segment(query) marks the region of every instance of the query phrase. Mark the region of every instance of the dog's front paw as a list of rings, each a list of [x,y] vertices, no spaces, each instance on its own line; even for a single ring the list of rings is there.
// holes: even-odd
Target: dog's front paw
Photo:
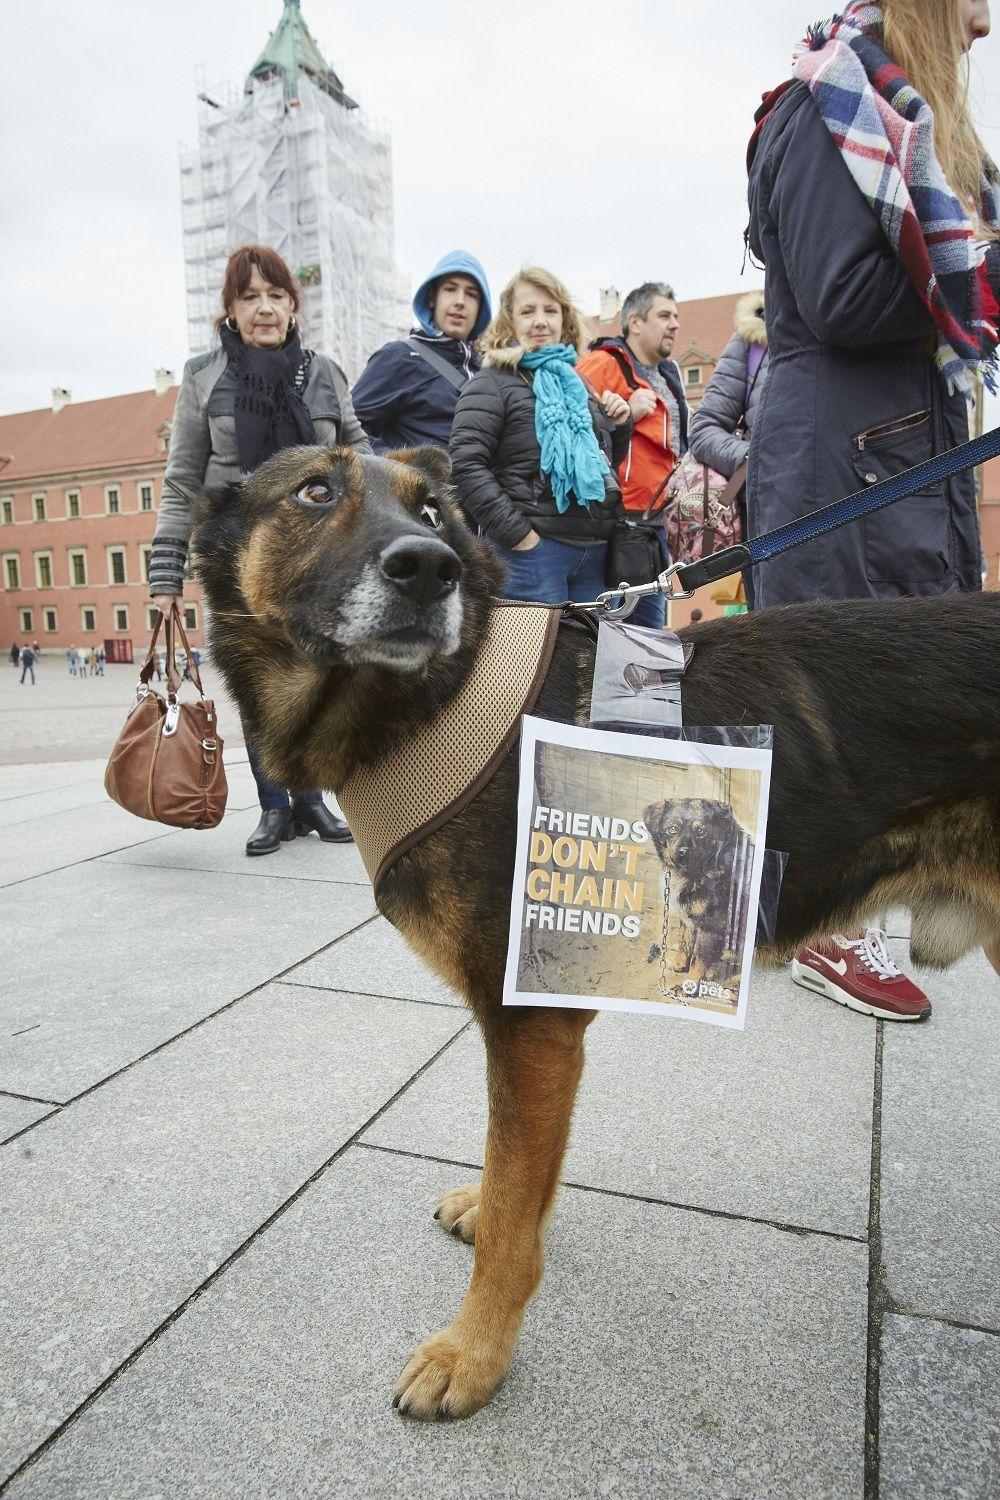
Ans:
[[[393,1405],[407,1415],[427,1420],[443,1417],[464,1417],[480,1409],[488,1400],[506,1372],[516,1340],[517,1327],[512,1330],[512,1336],[497,1343],[464,1329],[456,1321],[421,1344],[407,1363],[394,1390]]]
[[[444,1196],[438,1204],[434,1216],[448,1232],[469,1244],[474,1243],[479,1210],[480,1192],[480,1185],[478,1183],[457,1188]]]

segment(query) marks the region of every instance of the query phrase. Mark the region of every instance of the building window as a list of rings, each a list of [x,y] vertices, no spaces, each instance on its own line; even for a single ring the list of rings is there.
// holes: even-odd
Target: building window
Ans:
[[[685,378],[687,386],[697,386],[701,384],[702,376],[702,371],[700,366],[689,366],[685,372]]]
[[[31,609],[20,609],[20,622],[22,631],[26,633],[32,632],[34,628],[33,621],[33,613]]]
[[[33,511],[35,521],[45,521],[46,517],[45,498],[45,494],[37,494],[32,497]]]
[[[154,494],[152,484],[141,484],[139,487],[140,510],[146,512],[152,511],[154,507]]]
[[[116,605],[113,610],[115,625],[115,629],[119,631],[124,631],[128,629],[128,607],[124,605]]]
[[[48,607],[43,610],[43,627],[46,632],[52,633],[57,630],[57,613],[55,608]]]
[[[52,556],[50,552],[35,553],[35,571],[37,588],[49,588],[53,587]]]
[[[109,582],[113,584],[123,584],[127,581],[126,576],[126,556],[124,548],[109,549],[108,558]]]
[[[80,493],[75,491],[71,491],[66,494],[67,517],[73,519],[79,518],[80,514]]]
[[[187,630],[196,630],[198,627],[197,614],[197,607],[193,604],[186,604],[184,607],[184,625]]]
[[[147,545],[143,545],[140,549],[142,568],[142,577],[144,581],[149,582],[150,574],[150,563],[152,548],[152,544]]]
[[[116,486],[110,486],[105,489],[106,499],[106,509],[108,514],[116,515],[120,513],[120,489]]]
[[[0,518],[2,518],[2,524],[13,524],[13,502],[12,498],[4,498],[0,504]]]
[[[13,554],[4,557],[4,576],[5,588],[13,590],[20,588],[19,555]]]
[[[155,627],[160,612],[155,606],[149,605],[146,610],[147,618],[147,627],[151,633]]]
[[[70,581],[72,586],[86,586],[88,582],[87,571],[87,556],[85,550],[76,550],[69,553],[69,559]]]
[[[92,607],[84,605],[81,609],[81,627],[84,633],[94,633],[96,630],[96,610]]]

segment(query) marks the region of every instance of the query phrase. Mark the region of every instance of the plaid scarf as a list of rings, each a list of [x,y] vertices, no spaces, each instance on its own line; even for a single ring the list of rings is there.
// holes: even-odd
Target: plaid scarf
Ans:
[[[972,394],[971,372],[981,376],[989,390],[996,391],[999,307],[986,276],[984,244],[976,240],[976,228],[946,180],[934,150],[934,114],[883,48],[883,6],[872,3],[852,3],[830,20],[811,27],[796,52],[793,74],[808,85],[818,110],[859,190],[869,203],[905,271],[934,320],[939,338],[935,362],[948,389]],[[980,214],[985,226],[1000,229],[1000,173],[987,157],[982,166]]]

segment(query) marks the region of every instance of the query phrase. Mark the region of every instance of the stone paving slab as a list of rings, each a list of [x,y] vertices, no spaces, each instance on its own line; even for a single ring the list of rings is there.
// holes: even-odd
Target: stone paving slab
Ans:
[[[256,793],[252,791],[249,810],[229,814],[217,828],[203,831],[185,830],[169,833],[154,846],[137,846],[110,856],[113,863],[228,873],[243,876],[264,876],[270,879],[319,881],[351,884],[370,888],[368,878],[354,844],[324,843],[314,834],[290,841],[268,856],[248,857],[245,852],[246,840],[257,824],[260,814]],[[335,810],[336,803],[329,797],[329,805]]]
[[[107,757],[99,759],[87,759],[74,762],[64,762],[0,765],[0,802],[7,799],[70,786],[99,782],[103,775]]]
[[[745,1034],[692,1023],[609,1013],[598,1017],[587,1033],[587,1062],[563,1175],[569,1181],[863,1238],[867,1236],[875,1030],[870,1021],[796,987],[784,973],[756,974]],[[485,1061],[478,1032],[470,1032],[373,1126],[366,1139],[384,1145],[424,1151],[433,1156],[481,1163],[486,1127]]]
[[[1000,1493],[1000,1337],[922,1319],[887,1316],[882,1339],[880,1438],[881,1500],[992,1500]]]
[[[934,1001],[932,1019],[919,1025],[885,1025],[882,1090],[881,1225],[888,1292],[898,1306],[1000,1330],[1000,1156],[997,1149],[998,1098],[1000,1094],[1000,980],[979,951],[946,973],[909,970]]]
[[[345,884],[333,889],[293,882],[149,868],[140,872],[102,860],[54,873],[0,892],[0,930],[22,936],[11,944],[0,979],[0,1019],[4,1033],[36,1028],[8,1041],[0,1052],[0,1089],[63,1102],[370,918],[376,909],[369,889]]]
[[[466,1021],[453,1011],[273,984],[28,1133],[0,1155],[0,1349],[0,1481],[377,1110]],[[338,1256],[314,1239],[315,1270],[338,1286]],[[87,1482],[78,1493],[99,1496],[103,1485]]]
[[[0,845],[0,887],[13,885],[133,845],[162,837],[166,831],[163,825],[135,817],[109,799],[100,802],[5,828]]]
[[[375,1497],[381,1500],[445,1493],[454,1499],[646,1500],[650,1495],[730,1500],[771,1495],[807,1500],[860,1494],[862,1486],[867,1256],[861,1246],[568,1189],[562,1194],[550,1233],[547,1271],[504,1386],[484,1410],[463,1422],[427,1425],[400,1418],[390,1407],[390,1390],[413,1345],[452,1315],[467,1284],[472,1251],[443,1234],[431,1218],[431,1205],[454,1181],[454,1169],[354,1148],[333,1166],[149,1348],[10,1489],[11,1500],[76,1500],[83,1494],[126,1500],[168,1495],[186,1500],[238,1500],[246,1496]]]
[[[409,947],[399,933],[382,917],[375,922],[301,965],[285,977],[289,983],[302,983],[366,994],[377,994],[440,1004],[459,1005],[464,1003],[460,996],[435,975]]]
[[[52,1105],[27,1101],[0,1094],[0,1144],[4,1143],[12,1136],[34,1122],[54,1112]]]

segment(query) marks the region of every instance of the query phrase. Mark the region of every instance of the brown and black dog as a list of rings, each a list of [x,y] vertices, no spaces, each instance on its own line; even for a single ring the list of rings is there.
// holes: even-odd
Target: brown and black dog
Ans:
[[[682,798],[650,804],[642,816],[669,882],[663,895],[670,915],[679,920],[678,952],[668,966],[693,978],[722,981],[732,976],[746,913],[746,902],[734,901],[735,892],[744,892],[753,846],[748,834],[741,828],[729,804],[718,799]],[[725,957],[730,967],[721,967]]]
[[[981,944],[1000,972],[1000,594],[792,607],[704,623],[684,633],[696,646],[682,689],[685,723],[775,725],[768,843],[788,853],[774,941],[758,956],[763,963],[782,963],[806,940],[857,924],[892,905],[911,909],[913,959],[942,967]],[[370,765],[437,711],[469,673],[502,572],[488,546],[471,535],[452,504],[447,456],[431,448],[370,459],[339,449],[290,449],[208,503],[194,546],[212,615],[212,649],[269,771],[286,786],[337,788],[359,761]],[[582,1038],[594,1012],[500,1006],[514,856],[518,757],[516,749],[464,810],[402,856],[379,890],[382,910],[421,956],[468,1000],[482,1029],[488,1054],[489,1125],[482,1184],[450,1193],[437,1208],[441,1224],[476,1245],[470,1291],[453,1321],[416,1350],[399,1379],[396,1404],[417,1417],[464,1416],[484,1404],[508,1368],[527,1303],[541,1278],[543,1247],[584,1058]],[[585,631],[563,628],[535,713],[557,721],[587,722],[595,647]]]

